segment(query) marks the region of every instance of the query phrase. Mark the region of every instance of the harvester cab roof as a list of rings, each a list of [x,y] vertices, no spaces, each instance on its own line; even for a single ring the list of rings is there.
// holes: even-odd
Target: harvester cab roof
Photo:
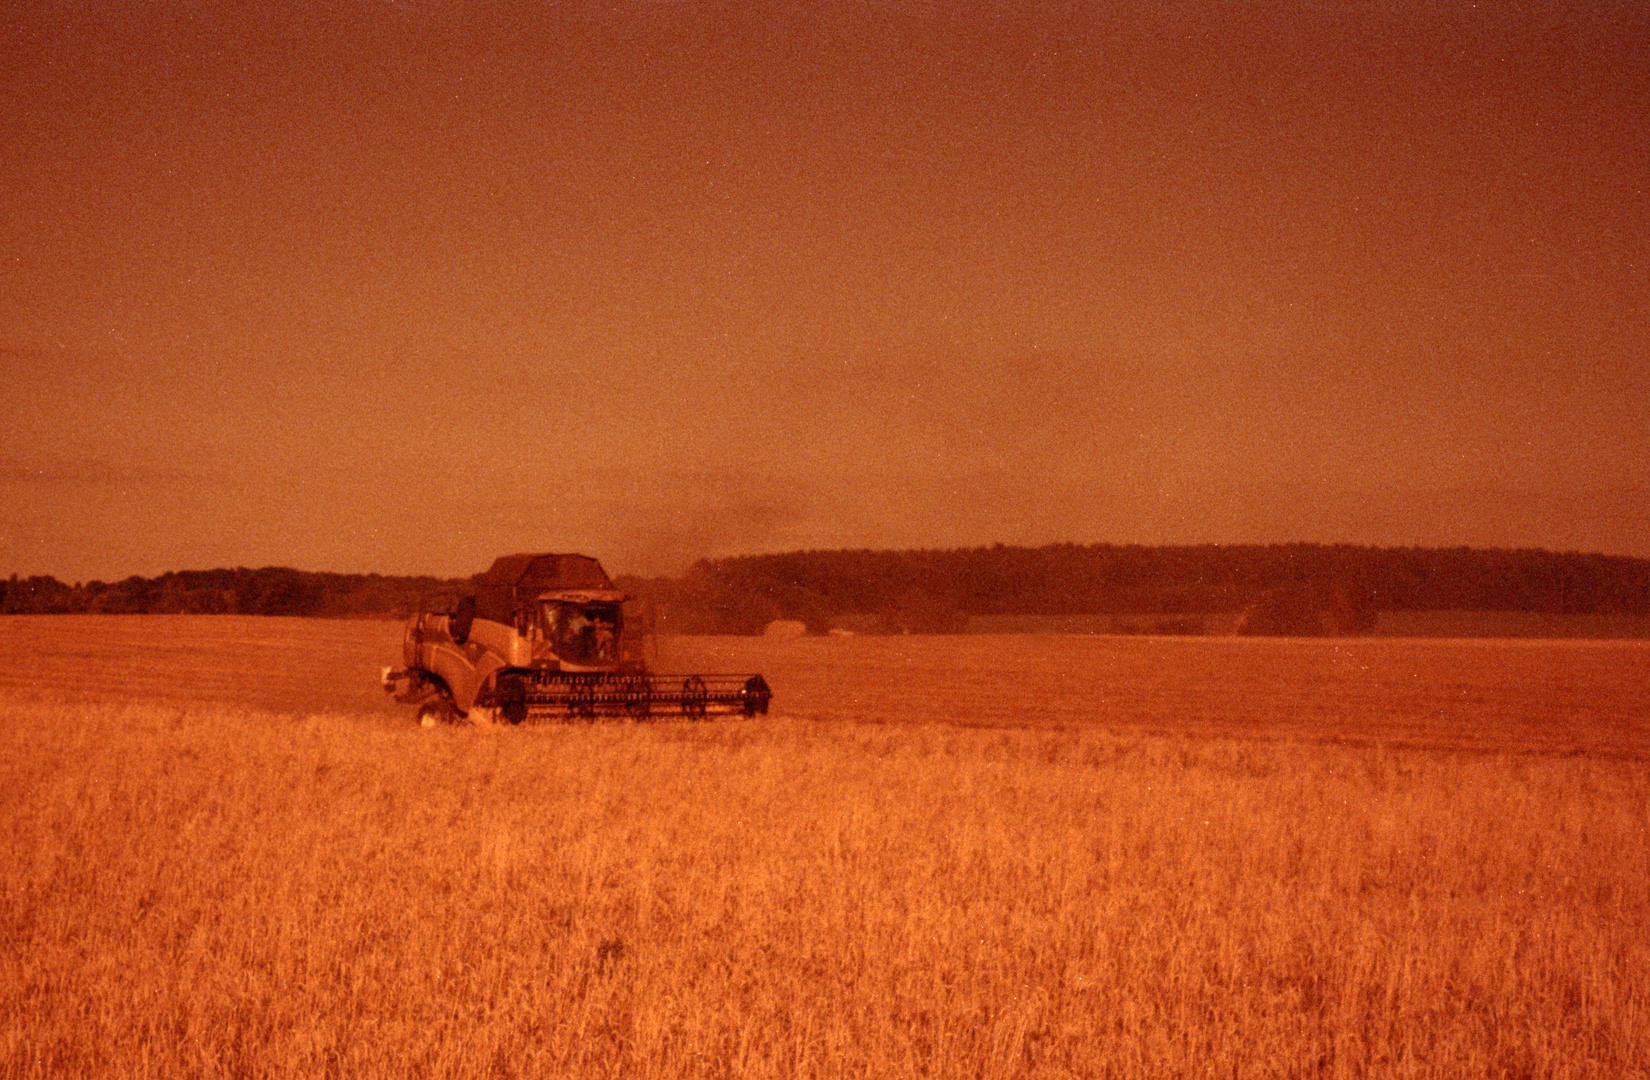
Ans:
[[[598,561],[592,557],[576,554],[521,554],[497,558],[490,569],[475,578],[477,617],[510,624],[523,607],[547,600],[584,604],[597,603],[620,604],[629,597],[616,588]]]

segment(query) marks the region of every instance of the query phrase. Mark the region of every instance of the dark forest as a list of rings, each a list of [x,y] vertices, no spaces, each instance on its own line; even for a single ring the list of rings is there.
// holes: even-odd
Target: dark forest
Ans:
[[[634,596],[659,628],[686,633],[759,633],[773,619],[797,619],[819,633],[846,617],[894,632],[957,632],[976,616],[1052,616],[1124,614],[1164,617],[1214,613],[1241,614],[1255,631],[1357,633],[1381,611],[1484,611],[1650,615],[1650,560],[1534,550],[1394,549],[1306,544],[1166,547],[1061,544],[1033,548],[1001,546],[957,550],[815,551],[702,560],[678,578],[621,577],[616,584]],[[0,613],[179,613],[396,618],[465,593],[470,580],[322,573],[271,567],[176,572],[115,582],[62,583],[48,576],[0,581]]]

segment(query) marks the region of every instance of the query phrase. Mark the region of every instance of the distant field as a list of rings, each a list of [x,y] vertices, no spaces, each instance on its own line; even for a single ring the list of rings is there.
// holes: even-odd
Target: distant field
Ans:
[[[1474,611],[1396,611],[1379,613],[1367,636],[1443,638],[1650,639],[1650,616],[1643,615]],[[1237,617],[1231,613],[1177,615],[974,616],[968,619],[967,631],[971,633],[1193,634],[1230,634]]]
[[[755,637],[663,638],[656,667],[668,671],[763,671],[776,689],[775,712],[797,718],[896,724],[939,722],[968,726],[1058,728],[1179,736],[1631,755],[1650,754],[1650,642],[1631,640],[1456,640],[1101,637],[1017,634],[776,639]],[[28,700],[86,699],[181,703],[220,703],[279,712],[332,712],[406,720],[412,711],[387,700],[377,685],[381,666],[400,663],[401,624],[375,621],[223,616],[0,616],[0,694]]]
[[[776,708],[789,716],[897,725],[932,722],[969,726],[1048,728],[1197,739],[1222,738],[1419,748],[1455,748],[1497,753],[1528,751],[1646,757],[1650,749],[1650,641],[1586,641],[1096,637],[1087,635],[958,635],[789,639],[735,638],[667,638],[663,661],[671,667],[766,671],[776,691]]]
[[[1650,616],[1571,613],[1552,614],[1528,612],[1438,611],[1434,612],[1380,612],[1373,632],[1378,635],[1405,637],[1544,638],[1650,639]]]
[[[398,625],[246,617],[64,617],[0,618],[0,1077],[1267,1077],[1650,1077],[1650,873],[1650,642],[1303,640],[1033,635],[799,639],[666,639],[661,668],[764,671],[778,694],[768,720],[420,730],[376,688],[378,667],[397,661]]]
[[[225,703],[283,712],[343,711],[353,713],[406,715],[407,710],[386,700],[377,682],[382,665],[399,665],[402,623],[376,620],[334,620],[246,616],[153,615],[64,615],[60,616],[0,616],[0,693],[26,698],[61,697],[185,703]]]

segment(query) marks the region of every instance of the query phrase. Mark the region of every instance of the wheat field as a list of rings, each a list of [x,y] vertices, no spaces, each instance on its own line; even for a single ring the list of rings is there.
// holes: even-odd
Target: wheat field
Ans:
[[[1650,648],[1643,643],[1197,640],[1083,637],[667,640],[663,667],[765,671],[777,692],[775,715],[759,720],[423,730],[379,699],[376,665],[394,662],[398,628],[386,624],[222,618],[0,618],[0,1077],[1650,1077],[1650,723]]]

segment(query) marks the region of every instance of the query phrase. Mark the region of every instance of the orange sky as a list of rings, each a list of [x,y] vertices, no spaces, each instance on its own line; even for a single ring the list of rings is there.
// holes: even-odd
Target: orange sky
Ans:
[[[1650,557],[1644,446],[1650,427],[1650,16],[1640,4],[1265,3],[1039,4],[636,2],[595,5],[367,0],[341,5],[47,2],[0,16],[5,93],[0,99],[0,363],[7,407],[0,435],[0,570],[80,580],[235,565],[462,575],[518,550],[586,550],[617,571],[676,571],[696,556],[825,547],[1302,541],[1575,549]]]

